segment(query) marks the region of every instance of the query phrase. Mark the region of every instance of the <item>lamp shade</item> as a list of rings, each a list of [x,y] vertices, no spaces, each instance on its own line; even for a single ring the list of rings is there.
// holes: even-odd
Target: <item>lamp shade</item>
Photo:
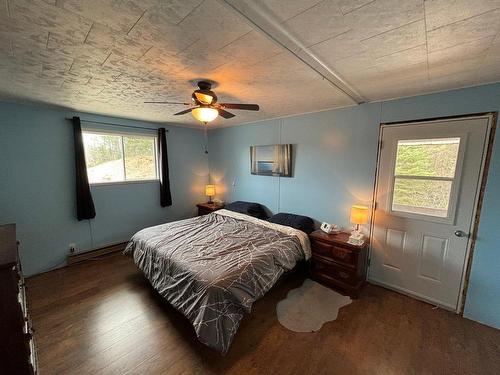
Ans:
[[[208,184],[210,185],[206,185],[205,190],[205,195],[211,197],[215,195],[215,185],[214,185]]]
[[[198,120],[205,123],[210,122],[216,119],[218,115],[218,113],[217,109],[208,107],[197,107],[192,110],[192,115]]]
[[[368,220],[368,207],[364,206],[357,205],[353,205],[351,208],[350,221],[351,223],[356,224],[366,224]]]

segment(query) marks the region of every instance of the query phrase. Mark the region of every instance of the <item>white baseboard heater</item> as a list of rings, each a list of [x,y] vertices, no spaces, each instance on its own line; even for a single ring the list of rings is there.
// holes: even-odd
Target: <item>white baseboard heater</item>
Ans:
[[[67,264],[70,265],[81,262],[87,260],[96,258],[101,256],[120,251],[124,250],[128,242],[123,242],[109,245],[91,250],[84,252],[69,255]]]

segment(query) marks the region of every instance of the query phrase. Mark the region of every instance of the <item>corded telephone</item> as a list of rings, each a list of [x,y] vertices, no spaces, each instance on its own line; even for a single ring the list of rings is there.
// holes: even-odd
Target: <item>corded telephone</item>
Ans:
[[[320,229],[325,232],[329,234],[335,234],[340,233],[341,230],[338,225],[334,224],[330,224],[325,222],[324,221],[321,225]]]

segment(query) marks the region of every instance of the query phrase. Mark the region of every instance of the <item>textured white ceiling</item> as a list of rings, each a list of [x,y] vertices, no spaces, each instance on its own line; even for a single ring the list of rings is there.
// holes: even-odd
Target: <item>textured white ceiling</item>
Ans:
[[[150,100],[188,101],[193,88],[193,82],[202,77],[218,82],[216,89],[220,101],[254,103],[260,104],[261,112],[233,111],[238,116],[230,120],[216,119],[213,126],[222,126],[326,109],[354,104],[352,100],[250,24],[220,0],[0,0],[0,96],[7,99],[48,103],[77,110],[145,120],[197,124],[191,116],[171,116],[184,107],[165,105],[142,104]],[[255,0],[272,16],[366,99],[372,101],[500,81],[500,0]]]

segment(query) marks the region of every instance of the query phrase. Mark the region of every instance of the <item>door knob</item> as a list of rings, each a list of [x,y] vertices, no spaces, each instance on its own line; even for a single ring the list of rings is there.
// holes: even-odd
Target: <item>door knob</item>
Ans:
[[[460,237],[468,237],[469,235],[463,231],[461,230],[456,230],[454,233],[455,236]]]

